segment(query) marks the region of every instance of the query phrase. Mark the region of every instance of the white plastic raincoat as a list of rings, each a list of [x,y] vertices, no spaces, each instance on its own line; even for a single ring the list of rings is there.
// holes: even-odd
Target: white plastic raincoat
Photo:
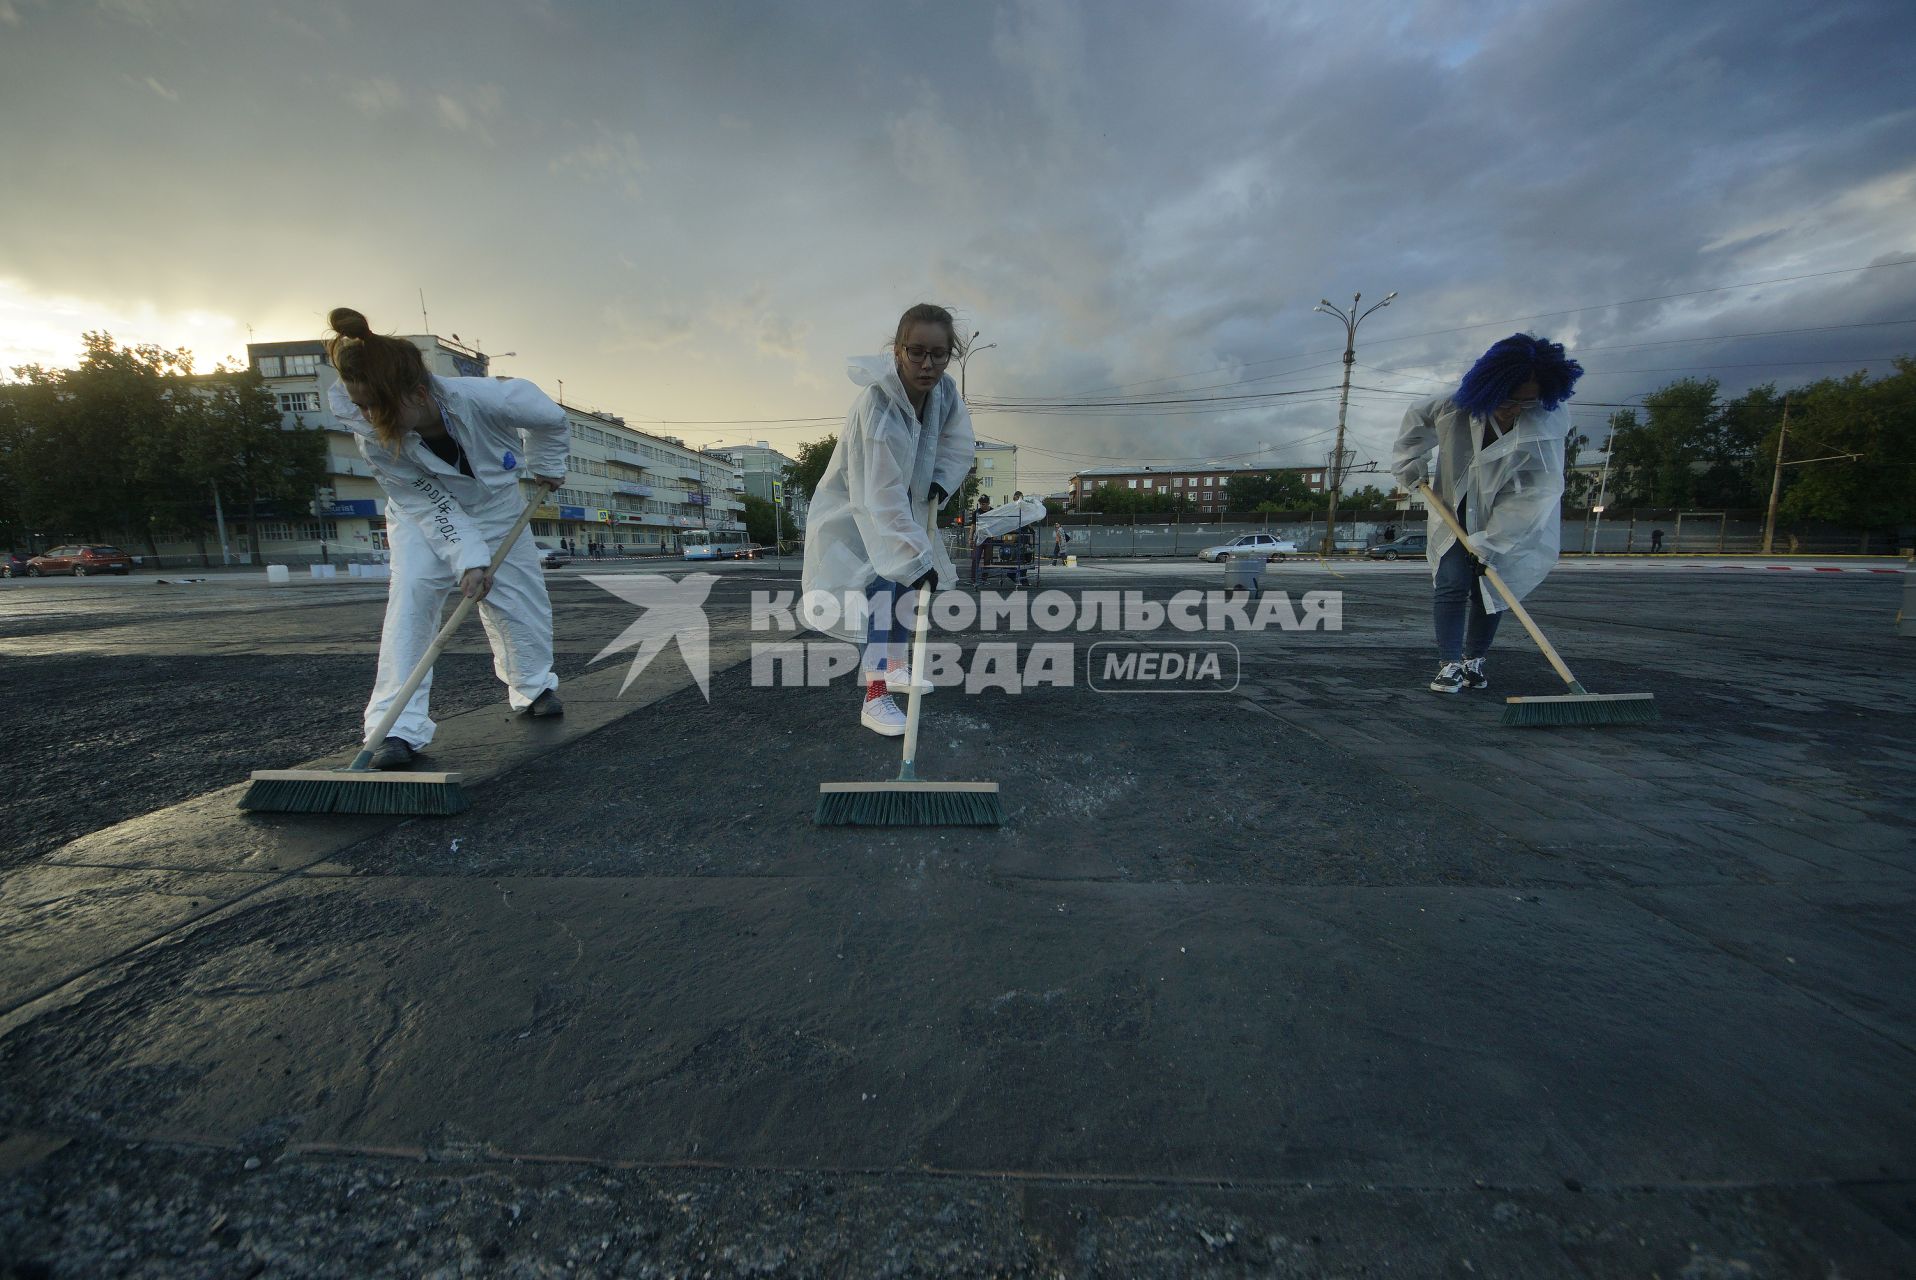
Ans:
[[[1464,524],[1475,550],[1497,571],[1520,601],[1541,583],[1558,560],[1560,545],[1560,509],[1564,491],[1565,441],[1570,426],[1567,412],[1533,409],[1522,413],[1509,431],[1484,448],[1485,419],[1468,415],[1447,396],[1413,405],[1407,412],[1394,449],[1392,471],[1399,484],[1413,492],[1417,483],[1429,478],[1427,456],[1434,445],[1438,451],[1437,471],[1431,485],[1453,512],[1467,498]],[[1439,562],[1457,539],[1437,512],[1428,514],[1427,559],[1434,577]],[[1495,614],[1508,608],[1500,593],[1488,588],[1481,593],[1486,610]]]
[[[876,577],[907,586],[929,571],[935,571],[941,583],[952,583],[956,573],[943,543],[924,532],[924,509],[932,485],[955,494],[974,464],[975,438],[969,415],[950,376],[942,377],[929,394],[922,423],[913,409],[890,354],[850,360],[846,373],[863,390],[855,401],[811,503],[806,526],[803,591],[828,595],[837,607],[813,617],[828,634],[854,641],[865,639],[863,621],[845,608],[846,601],[862,599]]]
[[[520,478],[566,475],[570,436],[564,412],[528,380],[431,377],[430,388],[450,433],[463,449],[474,473],[471,477],[434,455],[414,433],[396,451],[387,448],[338,382],[329,389],[329,408],[354,435],[383,492],[392,570],[375,686],[364,715],[364,732],[371,733],[439,629],[445,604],[466,570],[487,567],[497,545],[523,512]],[[478,611],[512,708],[521,711],[558,682],[552,670],[552,616],[538,550],[528,527],[502,563]],[[432,676],[429,672],[390,732],[418,749],[430,743],[437,727],[428,712]]]

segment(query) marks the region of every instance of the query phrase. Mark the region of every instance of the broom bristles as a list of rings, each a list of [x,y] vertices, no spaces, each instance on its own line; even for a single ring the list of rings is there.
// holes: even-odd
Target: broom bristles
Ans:
[[[1557,727],[1648,724],[1658,722],[1661,718],[1652,694],[1592,695],[1579,697],[1509,698],[1502,715],[1502,725],[1516,727]]]
[[[470,802],[459,782],[372,782],[345,775],[337,779],[255,779],[238,803],[241,810],[276,813],[414,816],[449,816],[467,811]]]
[[[908,788],[874,788],[855,790],[821,790],[814,816],[815,826],[1001,826],[1005,819],[1002,802],[995,789],[989,791],[962,786],[947,790],[916,784]]]

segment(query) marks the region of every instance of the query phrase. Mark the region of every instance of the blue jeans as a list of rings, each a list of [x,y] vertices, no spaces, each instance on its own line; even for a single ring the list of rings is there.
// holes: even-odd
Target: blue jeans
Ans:
[[[900,613],[916,607],[916,603],[909,595],[909,588],[878,577],[868,589],[869,614],[867,636],[862,657],[862,671],[883,671],[889,667],[906,665],[907,659],[904,649],[911,635],[909,626],[899,620]],[[908,602],[907,610],[902,611],[897,607],[900,596],[905,596]]]
[[[1434,626],[1440,661],[1445,663],[1486,656],[1503,614],[1488,613],[1483,604],[1484,582],[1475,572],[1470,555],[1460,542],[1452,545],[1441,558],[1435,577],[1433,604]]]

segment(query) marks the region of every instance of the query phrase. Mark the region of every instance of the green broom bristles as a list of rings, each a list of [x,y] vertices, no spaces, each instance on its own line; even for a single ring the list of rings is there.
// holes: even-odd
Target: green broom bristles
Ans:
[[[1645,724],[1658,722],[1661,716],[1651,694],[1577,697],[1533,698],[1512,698],[1507,700],[1502,716],[1502,725],[1518,727],[1559,727]]]
[[[368,783],[346,772],[337,780],[255,779],[239,802],[241,810],[281,813],[414,816],[449,816],[467,811],[470,803],[461,785],[455,782],[390,782]]]
[[[931,791],[921,787],[821,792],[814,815],[815,826],[1001,826],[1005,819],[1001,798],[995,791]]]

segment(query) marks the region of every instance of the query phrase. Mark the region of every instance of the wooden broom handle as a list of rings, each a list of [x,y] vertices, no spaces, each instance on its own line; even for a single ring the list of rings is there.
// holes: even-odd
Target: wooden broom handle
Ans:
[[[1567,684],[1576,685],[1577,681],[1560,656],[1498,573],[1486,563],[1484,576],[1492,583],[1558,674]],[[1437,495],[1427,481],[1418,483],[1418,491],[1430,509],[1438,512],[1467,552],[1481,561],[1456,515]]]
[[[909,660],[911,684],[907,693],[907,720],[902,752],[900,780],[915,780],[915,759],[919,728],[922,696],[919,686],[924,679],[924,659],[931,588],[927,586],[919,589],[915,603],[914,631]],[[935,548],[937,507],[927,495],[924,527]]]
[[[372,754],[383,741],[463,620],[477,602],[476,598],[462,596],[452,615],[436,635],[429,648],[362,747],[362,751],[351,767],[357,769],[368,766]],[[544,493],[535,493],[493,555],[487,575],[495,574],[530,521],[534,510],[540,503]]]

